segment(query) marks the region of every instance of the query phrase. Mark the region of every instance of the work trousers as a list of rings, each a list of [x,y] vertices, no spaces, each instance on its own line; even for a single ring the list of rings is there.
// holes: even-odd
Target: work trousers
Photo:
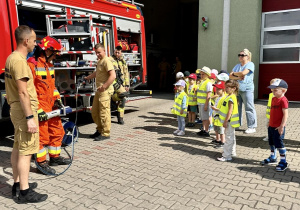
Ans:
[[[39,122],[39,151],[37,154],[37,162],[42,162],[46,160],[47,150],[46,152],[45,146],[49,147],[48,148],[49,157],[59,157],[61,150],[62,139],[63,139],[65,133],[61,122],[61,118],[59,117],[55,117],[45,121]]]
[[[119,103],[118,104],[117,112],[119,112],[121,118],[124,118],[125,106],[126,101],[126,97],[127,93],[124,87],[123,86],[119,86],[121,87],[117,90],[115,92],[112,97],[112,100]]]
[[[228,126],[229,127],[225,128],[225,143],[223,147],[223,152],[222,156],[226,158],[227,159],[231,159],[232,157],[232,155],[236,155],[236,141],[235,132],[235,128],[230,125],[228,121]]]
[[[111,110],[110,106],[111,106],[110,102],[111,102],[112,91],[110,91],[106,90],[106,91],[100,93],[96,92],[93,102],[92,108],[91,112],[93,120],[97,126],[97,129],[99,133],[103,136],[110,136],[111,122]]]

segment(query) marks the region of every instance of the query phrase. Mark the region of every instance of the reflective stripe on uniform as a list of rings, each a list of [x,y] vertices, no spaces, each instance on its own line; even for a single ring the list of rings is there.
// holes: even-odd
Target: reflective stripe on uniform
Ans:
[[[41,67],[37,67],[35,70],[37,76],[47,76],[47,72],[45,68]]]
[[[58,147],[48,146],[48,153],[54,155],[56,155],[61,153],[61,147],[60,146]]]
[[[53,96],[55,96],[60,95],[57,89],[55,90],[54,91]]]
[[[37,158],[39,158],[45,156],[47,153],[45,148],[44,148],[40,150],[39,151],[37,154]]]
[[[176,108],[172,108],[175,110],[180,113],[181,109]],[[187,114],[187,111],[183,111],[183,114]]]
[[[125,108],[118,107],[117,111],[120,112],[124,112],[125,110]]]

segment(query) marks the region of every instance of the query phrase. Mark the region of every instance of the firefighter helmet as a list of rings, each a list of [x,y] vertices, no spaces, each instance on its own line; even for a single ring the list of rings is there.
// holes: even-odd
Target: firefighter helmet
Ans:
[[[61,45],[60,41],[55,38],[50,36],[45,36],[47,37],[44,37],[38,45],[39,47],[40,45],[41,49],[45,50],[49,49],[50,50],[57,51],[61,51]]]

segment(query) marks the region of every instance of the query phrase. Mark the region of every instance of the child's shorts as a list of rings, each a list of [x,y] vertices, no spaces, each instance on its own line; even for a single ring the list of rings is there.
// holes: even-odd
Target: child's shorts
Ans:
[[[201,119],[202,120],[209,120],[209,114],[211,107],[209,104],[207,111],[204,111],[204,106],[206,105],[203,104],[198,105],[199,107],[199,111]]]
[[[188,105],[190,106],[188,106],[188,111],[193,112],[197,112],[197,105],[193,106]]]
[[[223,136],[225,129],[223,126],[215,126],[214,124],[214,131],[218,133],[218,134],[222,134]]]
[[[268,130],[268,135],[269,141],[269,145],[273,145],[277,148],[285,148],[284,145],[283,141],[285,134],[285,126],[284,129],[283,133],[281,136],[278,131],[275,127],[270,127],[269,125]]]

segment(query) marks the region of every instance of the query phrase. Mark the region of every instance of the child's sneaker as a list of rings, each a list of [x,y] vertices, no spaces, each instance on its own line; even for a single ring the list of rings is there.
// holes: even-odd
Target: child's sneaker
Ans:
[[[288,165],[288,163],[286,162],[279,162],[279,163],[276,167],[276,171],[281,172],[285,171],[287,169]]]
[[[205,137],[210,137],[210,136],[209,132],[208,132],[204,130],[203,131],[201,134],[198,135]]]
[[[263,160],[262,162],[261,160],[261,165],[272,165],[277,164],[277,159],[275,158],[276,159],[272,159],[271,157],[267,157],[269,158]]]
[[[202,124],[202,120],[198,119],[197,120],[196,118],[195,123],[199,124]]]
[[[175,135],[179,134],[177,133],[181,131],[177,129],[177,130],[172,133]]]
[[[189,121],[186,125],[186,127],[191,127],[191,123]]]
[[[232,158],[219,157],[218,159],[217,157],[217,160],[223,162],[232,161]]]
[[[256,131],[256,129],[254,128],[249,128],[244,132],[247,134],[255,133]]]
[[[211,143],[214,144],[218,144],[222,141],[219,141],[215,139],[216,140],[212,140]]]
[[[225,144],[221,142],[217,144],[213,147],[217,149],[219,148],[223,148],[224,145]]]
[[[179,136],[184,136],[185,134],[185,132],[184,131],[180,131],[176,134]]]
[[[201,136],[203,133],[204,132],[206,131],[203,130],[199,130],[201,131],[197,132],[197,135]]]
[[[263,141],[268,141],[269,140],[268,136],[264,138],[263,137]]]

